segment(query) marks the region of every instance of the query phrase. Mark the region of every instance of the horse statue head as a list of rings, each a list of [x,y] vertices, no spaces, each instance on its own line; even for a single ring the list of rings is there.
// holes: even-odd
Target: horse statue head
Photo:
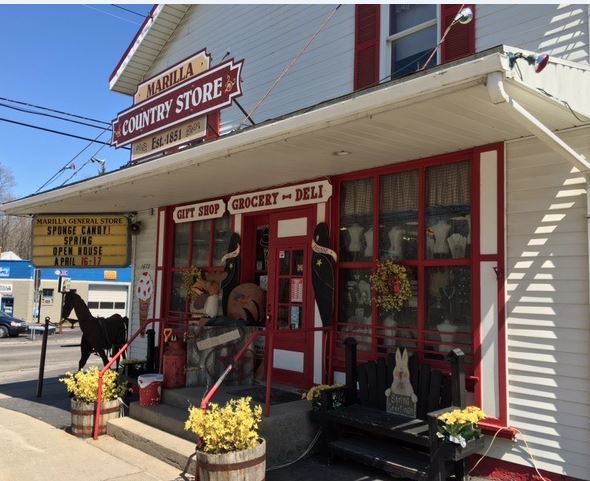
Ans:
[[[76,290],[72,290],[65,293],[64,300],[61,312],[60,324],[63,324],[66,320],[70,322],[73,328],[74,324],[77,322],[76,319],[70,319],[71,312],[75,309],[76,302],[81,300],[80,296],[74,291]]]

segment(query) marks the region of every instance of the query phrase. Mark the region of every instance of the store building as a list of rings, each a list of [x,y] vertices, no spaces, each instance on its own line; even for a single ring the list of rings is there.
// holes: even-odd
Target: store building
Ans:
[[[231,234],[240,234],[240,282],[254,282],[266,288],[266,319],[279,331],[272,356],[276,380],[304,388],[327,377],[343,380],[342,339],[356,337],[362,358],[372,359],[401,345],[417,353],[423,361],[444,366],[444,355],[451,344],[465,350],[472,400],[492,417],[486,432],[525,433],[537,465],[555,479],[590,479],[590,355],[587,175],[590,171],[590,87],[588,5],[474,5],[472,22],[454,24],[428,68],[416,72],[456,17],[459,5],[311,5],[156,5],[110,77],[110,89],[135,97],[135,105],[116,119],[114,142],[134,141],[131,167],[2,205],[8,214],[93,213],[131,213],[142,226],[134,237],[134,290],[148,282],[154,294],[133,297],[132,331],[139,328],[141,305],[148,305],[153,318],[183,318],[191,310],[179,288],[187,267],[199,267],[211,279],[223,271]],[[232,71],[224,105],[202,113],[208,118],[170,130],[187,116],[165,125],[168,96],[218,67]],[[312,286],[314,228],[326,222],[335,261],[335,310],[329,322],[322,322]],[[408,269],[413,293],[399,313],[380,312],[372,298],[369,276],[379,262],[390,258]],[[487,472],[519,478],[532,471],[524,442],[499,438],[490,449]],[[330,359],[321,333],[309,330],[324,326],[334,335]],[[204,88],[181,94],[194,107],[206,97]],[[187,149],[176,144],[188,131],[203,130]],[[155,137],[145,125],[159,122]],[[217,99],[213,80],[208,101]],[[141,340],[133,349],[146,352]]]
[[[86,303],[94,316],[107,317],[116,313],[127,317],[130,312],[129,306],[131,298],[130,288],[131,284],[131,268],[95,269],[53,269],[47,268],[39,269],[40,275],[40,303],[35,291],[35,269],[30,260],[0,260],[0,297],[1,309],[5,312],[29,323],[37,322],[38,313],[42,322],[47,315],[54,324],[60,320],[61,296],[58,287],[60,276],[69,279],[71,289],[75,289]]]

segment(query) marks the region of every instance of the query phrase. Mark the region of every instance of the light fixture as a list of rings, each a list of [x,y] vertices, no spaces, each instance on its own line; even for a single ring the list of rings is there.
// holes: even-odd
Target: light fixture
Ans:
[[[473,18],[473,12],[471,8],[467,7],[461,10],[455,17],[453,21],[453,24],[458,23],[465,25],[471,22]]]
[[[515,53],[508,53],[509,65],[511,69],[515,67],[517,59],[522,59],[526,60],[529,65],[534,65],[536,73],[540,73],[547,65],[549,60],[549,54],[532,54],[526,55],[520,52]]]
[[[346,156],[351,154],[351,152],[349,151],[344,150],[334,151],[333,154],[335,156]]]
[[[105,166],[106,160],[95,158],[97,157],[92,156],[90,160],[93,163],[99,163],[100,165],[99,171],[99,175],[103,175],[105,172],[106,171]]]
[[[76,168],[75,163],[74,165],[73,163],[69,165],[62,168],[61,170],[76,170]]]

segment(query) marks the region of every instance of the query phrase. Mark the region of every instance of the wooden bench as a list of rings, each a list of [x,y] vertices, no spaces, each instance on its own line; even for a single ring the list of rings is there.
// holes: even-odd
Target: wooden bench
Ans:
[[[345,343],[346,385],[340,388],[322,392],[318,408],[311,416],[322,425],[324,434],[324,446],[332,460],[340,457],[380,468],[393,476],[425,481],[444,481],[453,473],[458,481],[467,481],[464,458],[483,447],[483,440],[471,443],[464,449],[437,437],[437,416],[446,411],[465,406],[464,353],[459,349],[453,349],[448,356],[453,371],[450,376],[425,364],[419,364],[416,356],[411,356],[408,364],[413,388],[418,398],[416,418],[385,412],[386,403],[385,390],[392,384],[392,377],[396,356],[392,353],[375,361],[357,364],[356,339],[348,338]]]

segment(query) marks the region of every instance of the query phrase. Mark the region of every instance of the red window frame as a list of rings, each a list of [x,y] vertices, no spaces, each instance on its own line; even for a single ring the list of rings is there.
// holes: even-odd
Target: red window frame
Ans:
[[[162,312],[165,316],[176,317],[186,317],[189,313],[189,304],[187,300],[184,311],[176,311],[171,309],[173,279],[174,273],[186,271],[192,267],[194,225],[198,222],[210,222],[209,243],[209,249],[207,265],[201,265],[193,266],[199,268],[204,275],[208,273],[217,272],[222,272],[225,266],[217,266],[213,265],[214,250],[215,242],[215,224],[221,219],[219,218],[190,222],[189,234],[188,239],[187,265],[179,266],[174,265],[175,236],[176,226],[172,214],[177,205],[166,207],[165,234],[165,243],[164,256],[165,260],[164,273],[164,291],[167,295],[163,296]],[[230,215],[230,224],[229,231],[233,233],[234,225],[234,218]]]
[[[373,220],[374,232],[379,233],[375,226],[379,226],[380,176],[414,170],[418,170],[419,203],[418,208],[418,258],[414,260],[400,261],[400,264],[415,267],[417,271],[418,289],[418,300],[416,333],[417,353],[420,360],[443,369],[447,368],[447,363],[424,358],[424,346],[426,314],[426,269],[430,267],[461,266],[469,266],[471,270],[471,331],[472,363],[466,365],[467,374],[473,377],[480,360],[479,318],[480,314],[479,263],[484,260],[490,260],[490,256],[480,257],[479,225],[480,201],[479,196],[479,151],[474,149],[423,159],[342,175],[334,178],[334,201],[332,207],[333,242],[340,254],[340,198],[341,186],[343,182],[372,178],[373,182]],[[426,168],[455,163],[467,160],[470,164],[471,196],[471,232],[472,238],[470,257],[463,259],[425,259],[426,193]],[[339,299],[341,294],[341,278],[343,270],[352,269],[374,269],[379,250],[373,247],[373,260],[360,262],[339,262],[337,266],[337,298],[336,329],[347,324],[339,321],[341,303]],[[376,340],[376,331],[379,325],[376,321],[379,317],[378,309],[372,301],[372,351],[358,351],[359,360],[368,360],[382,357],[383,353],[378,352]],[[339,336],[336,331],[334,351],[336,355],[334,362],[337,367],[343,367],[343,350],[336,340]],[[374,235],[374,246],[378,245],[378,235]]]

